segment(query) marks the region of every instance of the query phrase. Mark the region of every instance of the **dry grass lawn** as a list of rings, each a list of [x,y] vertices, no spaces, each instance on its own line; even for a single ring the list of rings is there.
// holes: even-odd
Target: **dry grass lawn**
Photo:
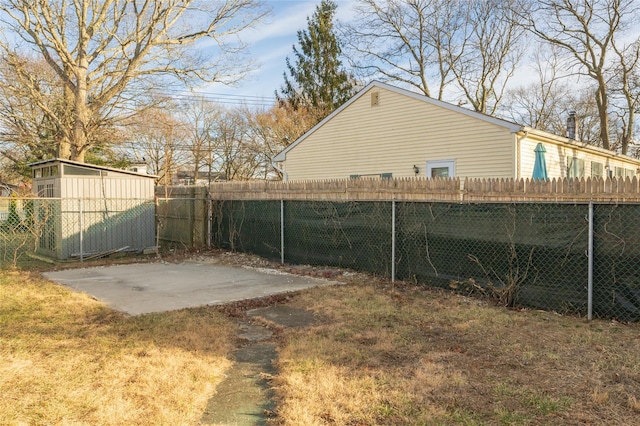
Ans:
[[[123,316],[85,295],[76,293],[23,272],[0,272],[0,425],[45,424],[128,425],[168,425],[197,424],[210,397],[231,363],[227,358],[234,341],[235,327],[221,314],[211,309],[196,309],[134,317]]]
[[[507,310],[473,298],[412,286],[395,287],[370,280],[329,288],[320,288],[299,294],[289,302],[293,306],[313,310],[321,322],[307,330],[281,330],[280,373],[273,381],[279,395],[278,423],[284,425],[448,425],[454,424],[523,425],[631,425],[640,423],[640,326],[603,321],[588,322],[584,319],[564,317],[549,312]]]
[[[276,416],[268,421],[280,425],[615,425],[640,424],[640,325],[559,316],[553,313],[528,310],[508,310],[477,299],[411,285],[396,285],[354,274],[341,285],[318,288],[271,300],[314,311],[318,323],[301,329],[278,328],[276,337],[279,347],[278,372],[271,381],[277,397]],[[134,317],[123,316],[84,295],[77,294],[23,272],[0,273],[0,424],[197,425],[208,400],[229,364],[228,357],[235,343],[236,326],[222,315],[241,316],[244,309],[257,306],[254,302],[221,308],[203,308]],[[249,263],[253,266],[278,266],[244,255],[223,255],[223,261]]]

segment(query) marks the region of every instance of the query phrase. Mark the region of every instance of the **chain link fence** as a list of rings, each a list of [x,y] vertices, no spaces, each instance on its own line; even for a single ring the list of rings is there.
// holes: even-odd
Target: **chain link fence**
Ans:
[[[0,267],[15,266],[19,259],[26,253],[39,251],[41,246],[54,247],[56,243],[56,238],[53,225],[54,218],[60,216],[60,200],[40,199],[1,198],[0,203]]]
[[[475,203],[352,201],[348,202],[308,201],[215,201],[213,205],[213,245],[222,248],[254,253],[269,259],[288,263],[338,267],[374,273],[386,277],[437,286],[463,293],[489,296],[506,306],[521,306],[556,311],[560,313],[635,321],[640,319],[640,204],[597,204],[590,215],[590,204],[566,203]],[[589,257],[590,239],[594,249]]]
[[[143,199],[61,199],[49,198],[24,199],[11,198],[0,200],[0,266],[14,266],[21,257],[28,253],[40,254],[62,260],[72,258],[85,259],[118,251],[136,251],[155,246],[155,204],[153,200]]]
[[[640,321],[640,204],[623,204],[609,205],[594,205],[593,216],[594,229],[593,248],[593,290],[594,312],[603,316],[618,318],[623,320]]]
[[[211,245],[222,248],[252,253],[283,263],[337,267],[373,273],[384,277],[438,286],[462,293],[488,295],[506,306],[523,306],[585,316],[595,316],[630,321],[640,321],[640,204],[594,204],[592,211],[587,203],[467,203],[366,201],[211,201],[200,198],[158,199],[157,208],[152,200],[22,199],[0,199],[0,266],[14,265],[26,252],[39,253],[59,259],[86,258],[118,250],[139,250],[157,245],[156,228],[165,245],[175,244],[185,247]]]
[[[212,202],[213,225],[212,230],[212,245],[234,251],[253,253],[271,260],[281,260],[281,237],[285,234],[281,230],[281,201],[252,202],[240,201],[233,201],[219,202]]]

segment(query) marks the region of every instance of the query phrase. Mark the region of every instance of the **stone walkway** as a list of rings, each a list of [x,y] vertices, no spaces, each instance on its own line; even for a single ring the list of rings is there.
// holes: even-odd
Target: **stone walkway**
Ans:
[[[268,417],[274,409],[273,395],[269,387],[267,378],[275,373],[274,364],[277,358],[276,344],[272,342],[273,333],[268,327],[251,323],[247,321],[240,324],[242,332],[237,336],[245,342],[234,354],[234,364],[210,401],[201,420],[201,424],[233,426],[266,425]],[[275,305],[268,307],[255,309],[247,311],[246,315],[250,318],[262,319],[284,327],[303,327],[314,323],[313,312],[292,308],[285,305]]]

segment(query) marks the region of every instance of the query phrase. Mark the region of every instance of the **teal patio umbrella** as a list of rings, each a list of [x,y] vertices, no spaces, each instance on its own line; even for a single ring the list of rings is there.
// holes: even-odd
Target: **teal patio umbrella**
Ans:
[[[538,143],[534,150],[535,154],[535,160],[532,177],[535,180],[539,179],[542,180],[547,180],[548,178],[545,158],[545,154],[546,150],[542,143]]]

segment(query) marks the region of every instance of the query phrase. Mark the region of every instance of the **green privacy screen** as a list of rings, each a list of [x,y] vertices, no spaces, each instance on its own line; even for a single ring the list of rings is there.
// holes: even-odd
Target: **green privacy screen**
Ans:
[[[404,203],[398,206],[397,234],[399,255],[397,278],[410,279],[463,291],[480,290],[489,286],[499,291],[512,286],[517,290],[510,296],[514,300],[504,300],[505,304],[520,305],[566,312],[586,312],[587,294],[586,289],[588,265],[586,256],[588,223],[584,221],[585,206],[538,204],[456,204],[434,203]]]
[[[252,253],[277,261],[281,260],[283,246],[285,263],[337,267],[367,272],[386,277],[427,284],[466,293],[497,294],[506,306],[523,306],[581,315],[587,312],[589,221],[589,204],[515,203],[460,204],[456,203],[366,201],[352,202],[304,201],[221,201],[214,204],[213,241],[218,247]],[[640,320],[640,205],[603,205],[594,207],[594,287],[593,311],[596,316],[632,321]]]
[[[594,308],[601,316],[633,321],[640,321],[640,205],[634,204],[626,204],[608,205],[594,205]]]
[[[281,244],[280,229],[280,213],[281,205],[280,201],[226,201],[224,202],[215,202],[212,207],[213,221],[212,238],[213,244],[219,247],[231,250],[252,253],[273,260],[280,260],[280,248]]]

